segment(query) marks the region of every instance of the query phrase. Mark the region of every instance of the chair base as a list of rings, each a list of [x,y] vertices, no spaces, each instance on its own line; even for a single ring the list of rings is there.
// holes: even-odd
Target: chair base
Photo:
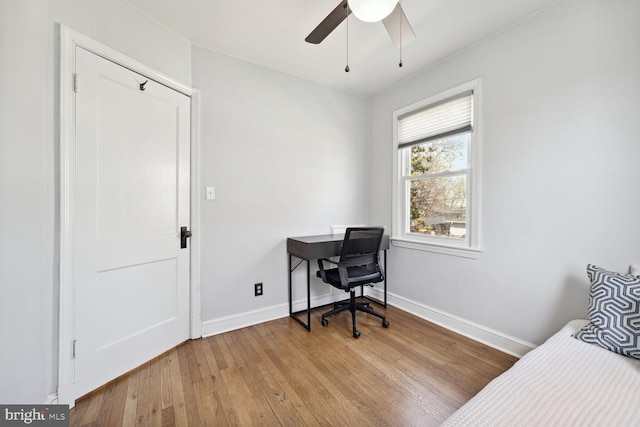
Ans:
[[[356,327],[356,311],[361,311],[375,316],[382,319],[382,325],[385,329],[389,327],[389,323],[386,319],[385,316],[373,310],[368,302],[357,302],[356,300],[355,289],[350,289],[350,299],[347,301],[342,301],[334,303],[334,309],[322,314],[321,324],[326,327],[328,323],[327,317],[340,312],[346,311],[350,311],[352,315],[352,320],[353,338],[360,338],[360,333]]]

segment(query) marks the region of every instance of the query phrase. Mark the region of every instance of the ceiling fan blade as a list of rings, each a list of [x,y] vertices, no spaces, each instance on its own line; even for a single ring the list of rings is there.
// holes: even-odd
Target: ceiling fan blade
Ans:
[[[343,0],[305,39],[306,42],[314,44],[318,44],[324,40],[351,12],[350,8],[347,7],[347,0]]]
[[[384,25],[392,40],[396,47],[403,47],[407,45],[415,39],[415,34],[409,23],[403,10],[399,3],[398,3],[390,15],[383,20]]]

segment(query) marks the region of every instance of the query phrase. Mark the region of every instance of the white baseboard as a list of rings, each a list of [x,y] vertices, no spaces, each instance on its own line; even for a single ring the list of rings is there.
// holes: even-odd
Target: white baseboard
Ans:
[[[387,292],[387,303],[426,320],[436,324],[457,333],[496,349],[519,358],[536,347],[536,345],[502,333],[462,318],[394,294]],[[378,288],[367,288],[367,293],[381,301],[384,297],[383,290]]]
[[[521,357],[537,346],[536,345],[510,336],[462,318],[394,294],[387,293],[387,303],[464,336],[516,357]],[[206,337],[250,326],[288,316],[288,304],[281,304],[262,309],[230,316],[217,318],[202,323],[202,336]],[[317,307],[331,303],[339,297],[332,293],[312,297],[311,307]],[[384,299],[383,290],[378,288],[365,288],[368,294],[380,300]],[[293,303],[293,311],[298,312],[306,309],[306,300],[299,300]]]
[[[243,328],[276,319],[288,316],[290,311],[287,303],[273,306],[236,315],[228,316],[214,319],[203,322],[202,327],[202,336],[205,337]],[[335,299],[333,293],[329,293],[311,298],[311,307],[318,307],[323,305],[332,303]],[[293,302],[293,308],[294,313],[307,309],[306,299]]]
[[[202,327],[202,337],[206,337],[243,328],[276,319],[284,317],[288,314],[288,305],[280,305],[271,307],[265,309],[257,310],[237,315],[223,317],[210,320],[203,322]]]

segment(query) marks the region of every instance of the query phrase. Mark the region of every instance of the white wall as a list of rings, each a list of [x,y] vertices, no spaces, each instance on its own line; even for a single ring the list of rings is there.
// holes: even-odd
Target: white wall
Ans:
[[[48,72],[47,51],[49,40],[47,2],[35,1],[0,1],[0,344],[0,403],[26,401],[43,402],[52,389],[53,342],[52,335],[54,312],[54,252],[53,175],[53,153],[50,111],[52,87],[48,85]]]
[[[187,85],[191,82],[191,45],[161,26],[124,0],[101,1],[97,0],[1,0],[0,5],[0,198],[0,287],[2,293],[0,300],[0,403],[43,403],[57,388],[58,302],[58,200],[59,196],[58,93],[58,23],[62,23],[130,56]]]
[[[366,200],[368,153],[368,100],[341,92],[197,47],[193,48],[193,85],[201,91],[202,104],[201,123],[201,166],[203,186],[216,186],[216,200],[202,202],[202,319],[206,323],[205,334],[225,327],[224,318],[256,311],[284,314],[288,308],[286,237],[328,233],[330,224],[366,223]],[[255,282],[264,282],[264,296],[254,297]]]
[[[481,76],[483,80],[482,106],[484,114],[482,204],[482,256],[473,260],[393,247],[389,255],[389,292],[419,304],[431,307],[525,341],[539,343],[570,318],[585,317],[588,291],[585,269],[587,262],[624,272],[630,263],[640,261],[640,200],[639,194],[640,122],[640,2],[633,0],[563,0],[536,16],[485,41],[415,77],[374,97],[371,108],[372,161],[369,218],[372,223],[391,223],[392,111]]]

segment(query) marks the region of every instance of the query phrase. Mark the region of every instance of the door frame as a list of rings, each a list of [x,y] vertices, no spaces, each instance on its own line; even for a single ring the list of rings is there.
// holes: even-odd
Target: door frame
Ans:
[[[200,200],[198,190],[201,184],[200,175],[200,92],[84,35],[60,24],[60,74],[59,89],[60,105],[59,128],[60,165],[59,228],[59,314],[57,402],[74,406],[76,397],[74,390],[75,375],[74,370],[74,327],[75,317],[73,270],[75,226],[75,192],[76,172],[74,163],[76,142],[75,127],[75,93],[74,89],[75,55],[76,47],[80,47],[190,97],[191,115],[191,131],[190,140],[191,150],[190,215],[192,235],[190,242],[189,337],[193,339],[202,337],[202,329],[200,295]],[[82,90],[81,80],[78,89]]]

